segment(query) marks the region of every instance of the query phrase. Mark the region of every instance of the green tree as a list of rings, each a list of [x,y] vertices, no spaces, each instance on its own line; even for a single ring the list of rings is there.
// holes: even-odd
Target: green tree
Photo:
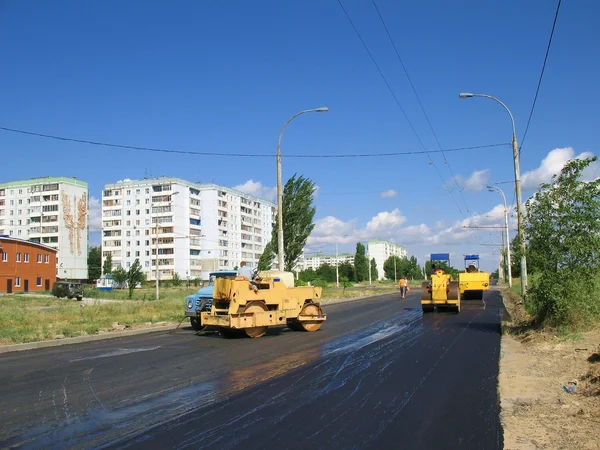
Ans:
[[[176,272],[174,272],[172,278],[172,282],[173,286],[180,286],[181,282],[181,279],[178,273]]]
[[[123,285],[124,285],[127,280],[127,271],[126,271],[120,266],[111,271],[114,280],[118,287],[119,289]]]
[[[95,280],[101,277],[101,268],[102,264],[101,257],[101,247],[90,247],[88,254],[88,258],[87,262],[88,266],[88,278],[91,280]]]
[[[354,269],[353,265],[349,262],[347,261],[343,261],[345,262],[340,263],[338,267],[338,269],[340,280],[344,277],[348,279],[350,282],[354,281]]]
[[[426,273],[429,278],[433,273],[433,264],[436,268],[443,269],[445,273],[451,274],[455,278],[458,276],[459,270],[449,265],[445,262],[439,261],[426,261],[425,266]]]
[[[356,246],[356,250],[354,258],[354,278],[356,282],[361,282],[368,278],[369,262],[366,256],[365,246],[362,243],[358,242]]]
[[[383,268],[384,272],[384,277],[389,280],[398,280],[403,274],[404,276],[403,269],[403,259],[398,256],[390,256],[384,262]]]
[[[113,270],[112,267],[112,257],[109,253],[104,262],[102,269],[103,274],[108,275],[106,274],[111,274]]]
[[[316,211],[314,203],[315,184],[310,179],[294,174],[286,183],[284,188],[282,209],[283,223],[284,253],[284,270],[292,271],[305,246],[307,239],[314,227],[313,219]],[[279,221],[276,217],[270,242],[266,245],[259,261],[259,270],[268,270],[272,265],[278,251],[278,233]]]
[[[130,268],[127,272],[126,276],[126,280],[128,285],[129,295],[130,300],[133,296],[133,292],[137,284],[142,282],[144,280],[144,276],[141,265],[137,257],[134,262]]]
[[[370,262],[371,280],[378,280],[379,278],[378,270],[376,262],[374,258],[372,258]]]
[[[315,272],[317,278],[319,278],[328,282],[336,282],[336,274],[335,267],[328,264],[323,264],[317,268]]]
[[[258,264],[258,270],[263,271],[270,270],[273,264],[276,254],[274,250],[274,246],[275,245],[273,239],[266,244],[263,252],[260,257]]]
[[[311,267],[300,272],[298,278],[304,282],[308,282],[313,280],[317,278],[317,276],[313,268]]]
[[[551,324],[572,326],[589,322],[600,316],[600,303],[597,298],[600,284],[600,179],[588,182],[580,180],[583,171],[598,158],[571,159],[563,168],[560,174],[554,176],[551,183],[542,184],[538,192],[526,204],[525,231],[528,246],[527,251],[528,263],[536,272],[537,276],[531,278],[526,305],[539,321]]]

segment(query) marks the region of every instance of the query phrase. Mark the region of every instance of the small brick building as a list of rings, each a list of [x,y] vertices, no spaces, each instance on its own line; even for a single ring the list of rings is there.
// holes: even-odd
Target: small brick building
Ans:
[[[21,291],[38,291],[51,290],[56,278],[57,250],[42,244],[35,243],[2,235],[0,239],[0,292],[9,293]]]

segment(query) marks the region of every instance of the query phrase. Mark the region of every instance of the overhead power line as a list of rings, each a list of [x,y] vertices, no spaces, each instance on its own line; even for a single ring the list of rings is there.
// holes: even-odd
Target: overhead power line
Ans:
[[[401,57],[389,30],[377,5],[375,0],[371,0],[374,6],[378,16],[392,46],[405,74],[419,105],[438,147],[441,151],[445,164],[447,165],[456,186],[467,209],[468,213],[470,210],[463,193],[462,189],[459,185],[455,174],[443,150],[437,135],[433,127],[429,117],[419,96],[402,58]]]
[[[434,168],[438,174],[445,188],[452,198],[461,214],[463,214],[461,209],[452,192],[448,187],[439,169],[431,157],[420,137],[405,111],[387,79],[383,73],[354,23],[340,0],[336,0],[362,44],[393,98],[406,120],[410,128],[425,152],[428,156],[429,162]]]
[[[532,117],[535,107],[543,77],[545,70],[546,64],[551,46],[554,32],[558,17],[562,0],[558,0],[558,2],[552,27],[547,47],[543,64],[539,78],[533,102],[523,137],[522,136],[520,148],[522,148],[526,138]]]
[[[188,151],[184,150],[161,148],[128,145],[102,142],[46,134],[4,127],[0,127],[1,130],[33,136],[63,141],[80,143],[84,144],[142,151],[182,154],[201,156],[245,157],[253,157],[276,158],[275,154],[229,153]],[[430,153],[437,153],[442,151],[416,151],[412,151],[362,154],[358,153],[352,154],[318,155],[294,154],[285,154],[281,157],[290,158],[346,158],[379,157],[393,156],[414,155]],[[499,143],[497,144],[489,144],[481,146],[476,146],[444,149],[445,152],[454,152],[497,147],[511,144],[509,143]]]

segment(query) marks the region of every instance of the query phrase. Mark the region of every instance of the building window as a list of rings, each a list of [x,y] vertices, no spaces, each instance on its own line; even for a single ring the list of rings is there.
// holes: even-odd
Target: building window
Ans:
[[[126,257],[130,257],[130,252],[128,252],[130,251],[126,252]]]
[[[2,252],[2,262],[7,262],[8,260],[8,256],[6,252]]]
[[[16,277],[15,281],[15,285],[16,287],[20,287],[21,285],[21,279],[20,277]]]
[[[38,286],[38,287],[42,286],[42,277],[37,277],[36,280],[36,286]]]
[[[24,262],[27,263],[29,262],[29,253],[24,253]]]
[[[21,254],[22,253],[18,252],[16,254],[16,262],[21,262]]]
[[[37,263],[42,263],[42,256],[41,254],[37,254]]]
[[[136,257],[139,257],[140,256],[140,252],[138,251],[136,251],[135,254]]]
[[[49,263],[49,256],[50,255],[46,254],[44,256],[44,263]]]

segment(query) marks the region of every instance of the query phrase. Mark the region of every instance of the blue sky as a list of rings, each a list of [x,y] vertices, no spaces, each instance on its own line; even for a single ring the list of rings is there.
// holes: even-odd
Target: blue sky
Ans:
[[[512,152],[509,146],[446,153],[447,163],[439,153],[414,155],[361,158],[290,158],[286,154],[311,156],[420,151],[439,149],[371,0],[341,0],[415,129],[417,138],[336,0],[195,2],[183,1],[26,2],[6,0],[0,2],[0,99],[0,126],[42,133],[119,144],[219,153],[275,154],[278,134],[285,121],[299,110],[327,106],[328,114],[306,114],[294,120],[286,130],[282,142],[284,180],[298,172],[318,184],[316,225],[307,250],[324,252],[353,251],[357,240],[388,239],[403,245],[422,262],[430,252],[452,252],[454,265],[460,266],[463,253],[481,253],[483,267],[491,271],[498,260],[498,248],[483,244],[500,244],[500,230],[464,229],[463,225],[502,225],[501,197],[484,189],[485,184],[513,180]],[[458,92],[481,92],[501,98],[514,113],[519,140],[526,126],[556,9],[556,1],[434,1],[406,2],[375,0],[443,149],[510,142],[510,120],[501,106],[487,99],[459,100]],[[592,0],[563,1],[537,105],[522,152],[523,198],[530,196],[539,182],[548,180],[572,156],[597,153],[600,93],[598,48],[600,3]],[[158,153],[93,146],[0,131],[3,182],[39,176],[74,176],[89,182],[94,230],[90,240],[99,244],[97,201],[105,184],[123,179],[165,175],[241,188],[251,193],[273,198],[276,177],[274,156],[249,158]],[[513,185],[501,183],[510,203],[514,203]],[[600,172],[595,166],[589,176]]]

